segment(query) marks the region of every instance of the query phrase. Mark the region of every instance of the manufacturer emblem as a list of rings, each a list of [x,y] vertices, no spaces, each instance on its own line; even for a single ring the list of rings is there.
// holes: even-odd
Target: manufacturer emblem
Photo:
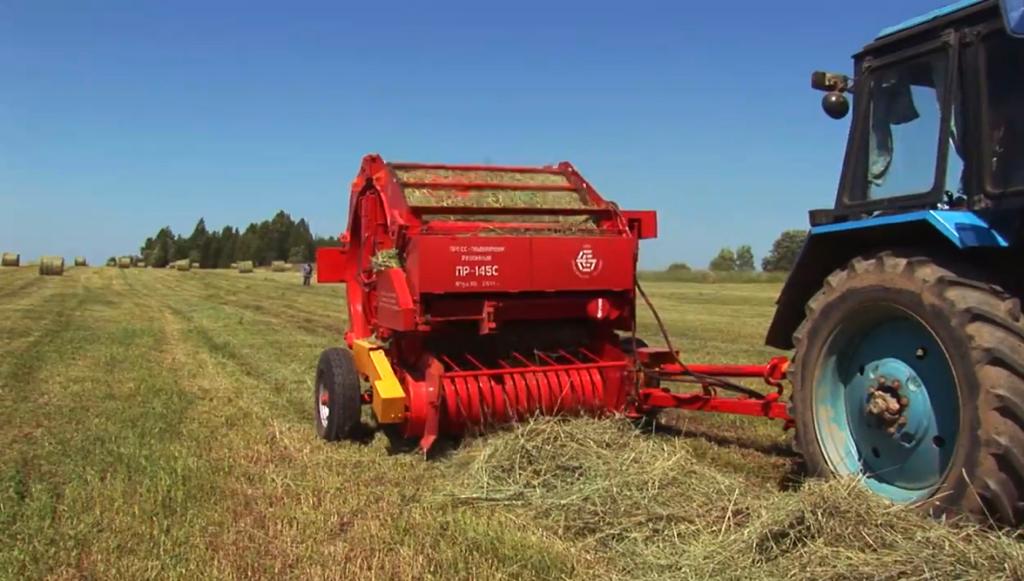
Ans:
[[[603,265],[602,261],[596,255],[590,245],[584,245],[575,257],[573,265],[575,273],[582,278],[588,278],[597,274],[601,269]]]

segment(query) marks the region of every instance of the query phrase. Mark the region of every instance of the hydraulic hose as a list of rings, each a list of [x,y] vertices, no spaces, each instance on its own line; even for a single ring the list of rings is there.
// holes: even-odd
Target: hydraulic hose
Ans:
[[[669,334],[657,310],[637,279],[635,286],[654,318],[667,347],[676,363],[682,368],[683,374],[698,380],[702,383],[745,395],[755,399],[764,399],[764,395],[752,389],[737,383],[720,378],[692,372],[680,359],[674,347]]]

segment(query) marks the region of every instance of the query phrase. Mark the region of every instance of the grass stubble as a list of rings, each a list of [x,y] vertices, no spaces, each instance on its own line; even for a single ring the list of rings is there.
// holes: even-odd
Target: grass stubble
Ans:
[[[342,287],[301,288],[296,273],[259,272],[243,278],[232,272],[73,268],[62,277],[40,277],[27,267],[0,272],[0,578],[127,578],[548,579],[567,578],[650,579],[748,578],[949,579],[1024,577],[1024,545],[1014,536],[963,525],[943,525],[876,500],[852,482],[795,482],[788,438],[776,424],[751,419],[678,414],[666,418],[669,428],[649,433],[620,420],[542,420],[465,442],[438,461],[425,462],[416,454],[394,454],[381,435],[360,443],[323,444],[311,430],[311,376],[320,349],[338,342],[344,321]],[[711,361],[760,361],[776,353],[760,345],[778,283],[706,284],[650,281],[645,283],[688,359]],[[640,323],[641,335],[656,336],[651,320]]]

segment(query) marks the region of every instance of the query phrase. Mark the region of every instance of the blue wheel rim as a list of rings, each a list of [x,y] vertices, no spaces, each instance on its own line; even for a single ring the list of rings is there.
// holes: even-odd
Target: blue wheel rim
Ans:
[[[947,472],[957,441],[960,407],[955,376],[948,357],[933,333],[922,321],[910,313],[892,305],[874,305],[859,311],[838,327],[827,342],[818,364],[813,390],[814,421],[819,445],[830,467],[836,474],[860,477],[871,490],[895,502],[908,503],[919,501],[932,495]]]

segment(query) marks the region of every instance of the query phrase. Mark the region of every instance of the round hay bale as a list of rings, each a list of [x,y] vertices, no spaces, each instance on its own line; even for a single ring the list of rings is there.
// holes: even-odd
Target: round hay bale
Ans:
[[[239,265],[237,262],[231,262],[229,266],[230,269],[237,269]]]
[[[0,261],[0,265],[7,267],[16,267],[20,266],[20,255],[16,253],[4,252]]]
[[[285,272],[290,269],[288,263],[284,261],[272,261],[271,266],[271,270],[274,272]]]
[[[201,267],[199,262],[192,262],[191,264],[191,268],[198,269]]]
[[[189,271],[191,268],[193,263],[186,259],[180,260],[174,263],[175,269],[179,271]]]
[[[254,266],[253,261],[240,261],[237,263],[238,273],[252,273],[254,270]]]
[[[131,257],[127,256],[122,256],[117,259],[117,265],[119,268],[126,269],[131,268],[133,264]]]
[[[44,256],[40,259],[39,266],[39,274],[47,276],[60,276],[63,274],[65,262],[63,257],[59,256]]]
[[[86,258],[82,256],[78,256],[74,258],[74,266],[79,267],[84,267],[88,266]]]

